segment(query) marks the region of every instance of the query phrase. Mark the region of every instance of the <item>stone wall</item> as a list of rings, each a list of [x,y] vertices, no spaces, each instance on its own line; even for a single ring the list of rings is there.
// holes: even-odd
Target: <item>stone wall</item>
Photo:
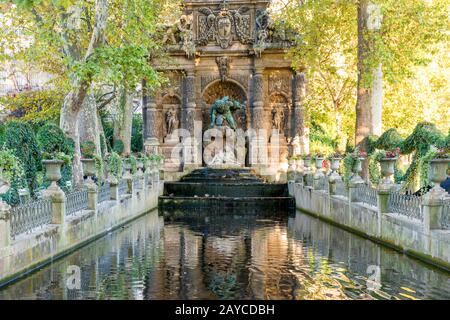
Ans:
[[[325,190],[315,190],[309,186],[305,186],[300,183],[288,182],[289,194],[295,197],[296,207],[302,211],[375,241],[445,269],[450,270],[450,229],[430,229],[422,222],[410,219],[397,213],[383,213],[376,207],[363,203],[350,201],[348,197],[336,195],[331,195]]]
[[[10,282],[58,258],[67,254],[140,216],[156,208],[158,204],[158,198],[163,190],[163,182],[155,181],[153,184],[136,189],[132,188],[128,193],[121,196],[116,200],[104,201],[95,206],[95,210],[83,210],[66,217],[62,224],[49,224],[30,234],[23,234],[18,236],[7,246],[0,249],[0,285]]]

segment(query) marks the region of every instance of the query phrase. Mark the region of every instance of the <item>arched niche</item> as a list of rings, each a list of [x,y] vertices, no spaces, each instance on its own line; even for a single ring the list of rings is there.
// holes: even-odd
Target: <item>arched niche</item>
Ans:
[[[177,95],[173,95],[167,94],[162,98],[158,109],[159,109],[158,115],[160,119],[158,123],[162,123],[159,127],[159,137],[164,138],[167,134],[166,113],[170,110],[175,111],[178,119],[179,123],[181,123],[181,98]]]
[[[206,87],[202,94],[202,114],[203,130],[208,129],[211,121],[210,116],[210,108],[213,103],[217,100],[227,96],[231,99],[236,100],[243,104],[247,107],[246,112],[240,111],[235,112],[234,117],[237,123],[237,127],[246,130],[247,126],[247,122],[249,109],[247,106],[247,95],[245,89],[238,83],[232,80],[228,80],[224,82],[218,80],[213,82]]]
[[[286,94],[279,92],[275,92],[270,95],[269,100],[269,108],[268,112],[269,114],[268,119],[270,119],[270,129],[272,129],[272,110],[275,109],[279,112],[282,112],[283,116],[283,129],[284,127],[283,133],[285,137],[289,137],[291,125],[290,121],[291,117],[291,110],[288,97]]]

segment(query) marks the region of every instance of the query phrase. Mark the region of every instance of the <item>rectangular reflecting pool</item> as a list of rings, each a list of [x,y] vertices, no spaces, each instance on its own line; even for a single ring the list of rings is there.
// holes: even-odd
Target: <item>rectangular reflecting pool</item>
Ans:
[[[275,212],[189,212],[185,211],[165,212],[154,211],[63,258],[58,260],[14,283],[0,289],[0,299],[450,299],[450,274],[299,212],[289,216]]]

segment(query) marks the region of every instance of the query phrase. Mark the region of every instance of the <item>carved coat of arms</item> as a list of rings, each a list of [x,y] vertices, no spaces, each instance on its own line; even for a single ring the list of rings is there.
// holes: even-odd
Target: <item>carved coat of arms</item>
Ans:
[[[242,15],[249,11],[249,7],[242,7],[237,10],[230,10],[226,1],[221,4],[220,10],[216,12],[206,7],[198,9],[202,13],[207,17],[204,20],[203,27],[199,33],[198,43],[201,45],[207,45],[210,39],[213,38],[222,49],[228,48],[232,43],[234,36],[243,44],[251,43],[251,38],[246,34],[249,34],[249,26],[245,23]]]

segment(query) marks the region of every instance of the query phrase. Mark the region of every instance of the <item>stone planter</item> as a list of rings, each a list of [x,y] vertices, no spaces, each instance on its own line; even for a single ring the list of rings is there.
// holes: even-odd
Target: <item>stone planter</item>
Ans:
[[[315,166],[317,171],[321,171],[322,170],[322,166],[324,158],[316,158],[315,161]]]
[[[444,189],[440,187],[441,182],[445,181],[445,180],[447,176],[447,172],[450,162],[450,158],[437,158],[430,161],[430,165],[429,176],[430,180],[434,183],[434,186],[430,193],[434,194],[445,195],[446,193]]]
[[[340,167],[340,161],[343,159],[339,158],[332,158],[331,161],[331,169],[333,173],[337,173]]]
[[[131,164],[129,159],[125,159],[123,163],[124,175],[123,174],[124,179],[131,179],[132,177],[131,169]]]
[[[305,169],[308,171],[310,171],[311,167],[311,160],[310,158],[308,159],[303,159]]]
[[[352,167],[352,176],[350,180],[350,182],[356,184],[360,183],[364,183],[363,179],[361,178],[360,174],[362,171],[362,161],[366,160],[364,159],[366,158],[358,158],[354,163]]]
[[[45,169],[45,177],[50,181],[55,183],[61,179],[61,168],[64,163],[64,161],[60,160],[43,160],[42,163],[44,165]]]
[[[90,178],[94,176],[96,172],[95,164],[95,160],[93,159],[83,159],[85,158],[81,159],[81,160],[83,168],[83,173]]]
[[[294,163],[295,165],[295,160],[291,159],[288,159],[287,179],[289,181],[295,181],[295,168]]]
[[[384,158],[380,159],[380,162],[381,174],[383,178],[382,180],[382,184],[392,184],[393,182],[391,178],[392,176],[395,172],[395,165],[398,159],[397,157],[393,158]]]
[[[139,176],[143,176],[143,174],[144,162],[141,160],[137,160],[137,175]]]

